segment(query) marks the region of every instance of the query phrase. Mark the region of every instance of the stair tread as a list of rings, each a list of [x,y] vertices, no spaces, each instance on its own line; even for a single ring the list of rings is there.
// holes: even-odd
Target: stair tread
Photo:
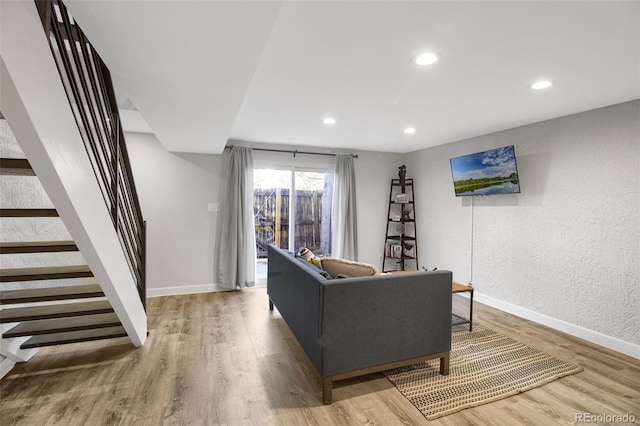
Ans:
[[[0,242],[0,254],[27,253],[47,252],[70,251],[78,251],[78,248],[73,240],[64,240],[62,241],[37,241],[15,242]]]
[[[105,296],[99,284],[91,284],[89,285],[81,285],[58,287],[32,289],[12,290],[0,292],[0,304],[28,303],[57,300],[75,299]]]
[[[2,208],[0,211],[0,217],[60,217],[56,209],[48,208],[26,208],[22,209],[18,208]]]
[[[35,173],[27,159],[5,158],[0,158],[0,174],[5,175],[16,175],[35,176]]]
[[[21,345],[22,349],[63,344],[73,343],[111,338],[126,337],[127,333],[122,326],[117,326],[115,327],[110,327],[97,329],[83,330],[59,333],[45,334],[33,336]]]
[[[65,266],[50,266],[42,267],[22,268],[0,269],[0,275],[30,275],[34,273],[35,270],[38,273],[54,273],[64,271],[74,272],[83,271],[90,271],[89,265],[67,265]]]
[[[22,281],[55,279],[68,278],[75,278],[92,277],[93,275],[89,266],[87,265],[70,265],[66,266],[41,267],[29,268],[0,269],[0,282]]]
[[[18,324],[3,334],[2,337],[7,338],[64,332],[120,326],[121,324],[116,314],[110,313],[71,317],[29,321]]]
[[[113,309],[108,300],[102,300],[100,301],[89,301],[74,303],[55,304],[38,306],[10,308],[4,309],[0,311],[0,323],[6,323],[26,321],[87,315],[113,312]]]

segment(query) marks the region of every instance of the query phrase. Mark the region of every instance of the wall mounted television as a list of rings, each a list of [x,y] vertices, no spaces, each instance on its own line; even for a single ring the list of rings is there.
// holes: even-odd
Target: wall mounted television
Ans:
[[[520,189],[514,145],[493,149],[463,156],[451,158],[450,161],[454,184],[455,196],[470,196],[520,193]]]

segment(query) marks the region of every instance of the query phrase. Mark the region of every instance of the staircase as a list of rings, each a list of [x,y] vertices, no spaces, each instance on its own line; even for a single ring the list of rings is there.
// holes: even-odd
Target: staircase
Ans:
[[[2,2],[0,20],[3,31],[2,56],[0,63],[0,122],[6,125],[0,128],[0,179],[11,184],[2,187],[0,210],[0,361],[0,377],[4,376],[15,363],[28,360],[41,346],[127,336],[135,347],[143,346],[147,336],[146,295],[146,223],[142,215],[109,71],[106,65],[60,0],[38,0],[34,1]],[[3,147],[9,125],[17,149]],[[34,191],[45,195],[33,197]]]
[[[35,266],[16,268],[6,268],[4,260],[0,272],[0,320],[3,342],[1,355],[14,361],[23,361],[19,351],[39,347],[128,336],[88,265],[82,264],[51,266]],[[11,255],[36,255],[41,259],[48,254],[69,253],[80,253],[75,241],[65,240],[45,240],[41,241],[22,241],[0,242],[0,254],[3,260]],[[38,179],[27,160],[2,158],[0,162],[0,176],[13,176],[13,181],[3,181],[2,188],[7,193],[7,186],[24,187],[17,180]],[[5,222],[14,219],[28,226],[31,219],[59,217],[57,211],[51,208],[7,208],[2,207],[0,211],[4,229]],[[15,231],[15,222],[8,234],[23,234]],[[30,264],[39,263],[37,258],[25,262]]]

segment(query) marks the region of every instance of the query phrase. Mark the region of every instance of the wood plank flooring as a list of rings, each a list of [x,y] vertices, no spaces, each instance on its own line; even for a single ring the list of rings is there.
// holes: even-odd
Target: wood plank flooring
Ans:
[[[474,303],[474,324],[483,325],[564,360],[581,365],[584,371],[510,398],[460,412],[429,422],[380,373],[335,383],[333,405],[324,406],[321,401],[320,379],[277,311],[269,312],[265,288],[251,290],[151,298],[148,303],[149,327],[150,334],[144,348],[134,348],[126,338],[44,348],[29,362],[18,365],[0,381],[0,425],[13,425],[396,425],[559,425],[576,424],[576,413],[611,414],[632,413],[640,423],[640,361],[480,304]]]

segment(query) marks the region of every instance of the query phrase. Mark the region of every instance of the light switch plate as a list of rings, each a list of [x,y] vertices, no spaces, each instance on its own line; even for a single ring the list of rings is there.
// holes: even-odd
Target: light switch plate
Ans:
[[[220,212],[220,203],[208,203],[208,211],[211,212]]]

